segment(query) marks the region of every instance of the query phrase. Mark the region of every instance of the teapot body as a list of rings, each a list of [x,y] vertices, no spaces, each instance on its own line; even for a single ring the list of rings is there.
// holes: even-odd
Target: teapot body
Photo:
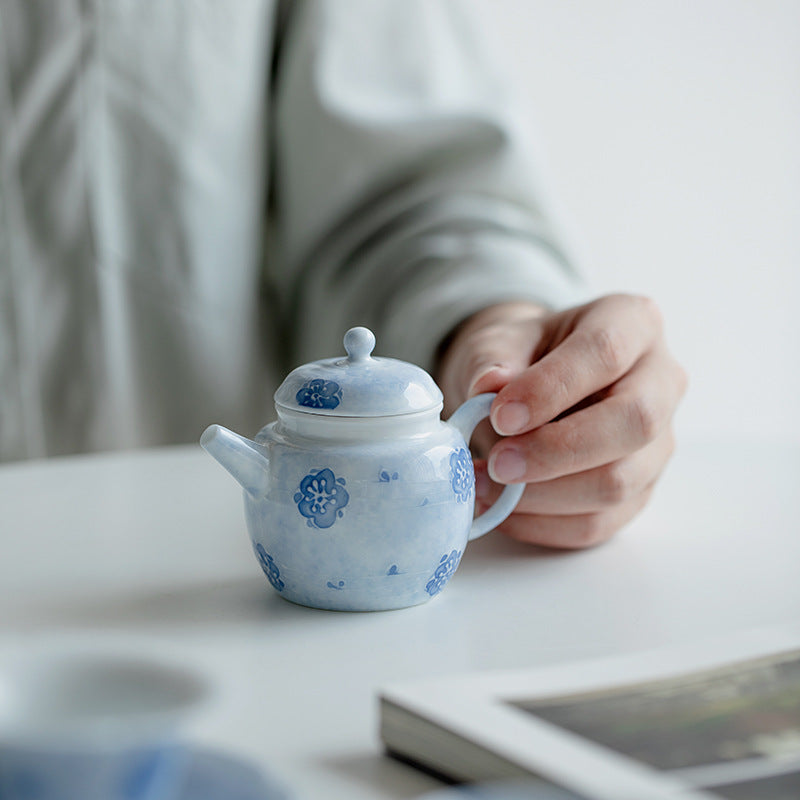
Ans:
[[[209,425],[199,442],[243,487],[247,523],[254,551],[269,582],[281,596],[296,603],[325,609],[359,611],[394,609],[423,603],[440,593],[457,568],[468,541],[489,532],[512,512],[524,490],[524,484],[508,485],[494,504],[474,521],[475,477],[468,442],[477,424],[488,417],[495,394],[481,394],[468,399],[443,423],[440,418],[444,396],[426,371],[405,362],[371,356],[376,337],[366,328],[351,328],[343,338],[347,358],[331,358],[299,366],[286,377],[274,396],[278,420],[262,428],[254,442],[219,425]]]
[[[255,553],[269,582],[284,598],[303,605],[334,610],[383,610],[421,604],[439,593],[455,571],[467,542],[473,517],[474,473],[468,446],[458,429],[437,419],[421,428],[409,430],[405,435],[381,435],[377,428],[365,429],[362,435],[345,439],[304,438],[279,421],[264,427],[255,439],[270,464],[268,480],[260,493],[244,491],[247,525]]]

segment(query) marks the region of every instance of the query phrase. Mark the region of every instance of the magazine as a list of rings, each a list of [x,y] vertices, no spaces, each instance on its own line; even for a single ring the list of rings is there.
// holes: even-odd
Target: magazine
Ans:
[[[782,628],[745,634],[722,641],[610,659],[521,670],[436,678],[387,688],[380,693],[382,739],[388,753],[458,782],[531,777],[543,778],[587,798],[602,800],[645,800],[707,798],[734,800],[798,800],[800,796],[800,624],[796,630]]]

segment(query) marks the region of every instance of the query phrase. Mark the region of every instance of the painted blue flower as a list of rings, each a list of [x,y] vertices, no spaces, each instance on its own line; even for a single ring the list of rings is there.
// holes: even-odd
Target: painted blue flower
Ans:
[[[280,578],[280,572],[272,557],[268,554],[260,543],[256,543],[255,548],[256,553],[263,571],[272,586],[278,591],[283,591],[285,584]]]
[[[342,397],[342,392],[338,383],[321,379],[314,379],[307,382],[296,394],[296,400],[299,405],[306,406],[312,408],[318,408],[335,409],[339,404]]]
[[[337,479],[331,469],[327,468],[319,471],[313,471],[304,477],[300,484],[299,491],[293,496],[301,514],[308,519],[310,524],[319,528],[328,528],[332,526],[338,517],[342,517],[342,511],[349,501],[349,495],[344,487],[345,481],[342,477]]]
[[[456,496],[458,502],[466,502],[470,499],[474,485],[474,470],[471,458],[469,453],[466,449],[462,448],[450,454],[450,470],[451,484]]]
[[[453,549],[450,554],[444,554],[441,558],[432,578],[426,585],[426,590],[429,595],[433,596],[439,593],[455,571],[460,561],[462,552]]]

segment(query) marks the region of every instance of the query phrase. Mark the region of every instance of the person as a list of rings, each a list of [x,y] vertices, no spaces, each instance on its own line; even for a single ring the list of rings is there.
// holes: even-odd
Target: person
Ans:
[[[380,353],[411,361],[434,371],[450,409],[476,392],[499,391],[490,417],[500,442],[485,430],[476,441],[478,505],[490,502],[504,482],[527,482],[524,498],[502,530],[534,544],[571,548],[595,544],[611,536],[643,506],[672,449],[671,419],[686,379],[667,349],[657,307],[645,298],[620,295],[589,300],[548,211],[548,202],[530,157],[530,140],[463,4],[433,0],[257,0],[245,3],[116,2],[87,4],[10,0],[0,10],[0,451],[3,460],[193,441],[212,420],[251,434],[272,417],[270,395],[288,367],[338,351],[343,331],[356,324],[374,329]]]

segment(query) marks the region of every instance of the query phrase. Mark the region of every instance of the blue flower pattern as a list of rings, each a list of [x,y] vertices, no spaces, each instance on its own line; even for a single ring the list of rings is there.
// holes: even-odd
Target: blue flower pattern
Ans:
[[[273,559],[259,542],[255,547],[257,557],[264,573],[272,586],[279,592],[283,590],[285,585],[283,581],[280,577],[280,571]]]
[[[467,502],[471,497],[474,484],[474,470],[471,458],[467,450],[462,448],[450,454],[450,470],[451,484],[456,496],[457,502]]]
[[[331,527],[339,516],[343,516],[343,510],[349,502],[349,495],[345,488],[345,479],[336,477],[330,468],[313,471],[302,479],[299,490],[294,496],[294,500],[301,515],[309,520],[310,525],[318,528],[325,529]]]
[[[462,551],[452,550],[450,554],[444,554],[441,558],[432,578],[426,585],[426,591],[430,596],[434,596],[443,590],[445,585],[457,568],[461,558]]]
[[[296,394],[296,401],[300,405],[312,408],[325,409],[333,409],[338,406],[342,398],[342,391],[338,383],[321,379],[314,379],[307,382]]]

